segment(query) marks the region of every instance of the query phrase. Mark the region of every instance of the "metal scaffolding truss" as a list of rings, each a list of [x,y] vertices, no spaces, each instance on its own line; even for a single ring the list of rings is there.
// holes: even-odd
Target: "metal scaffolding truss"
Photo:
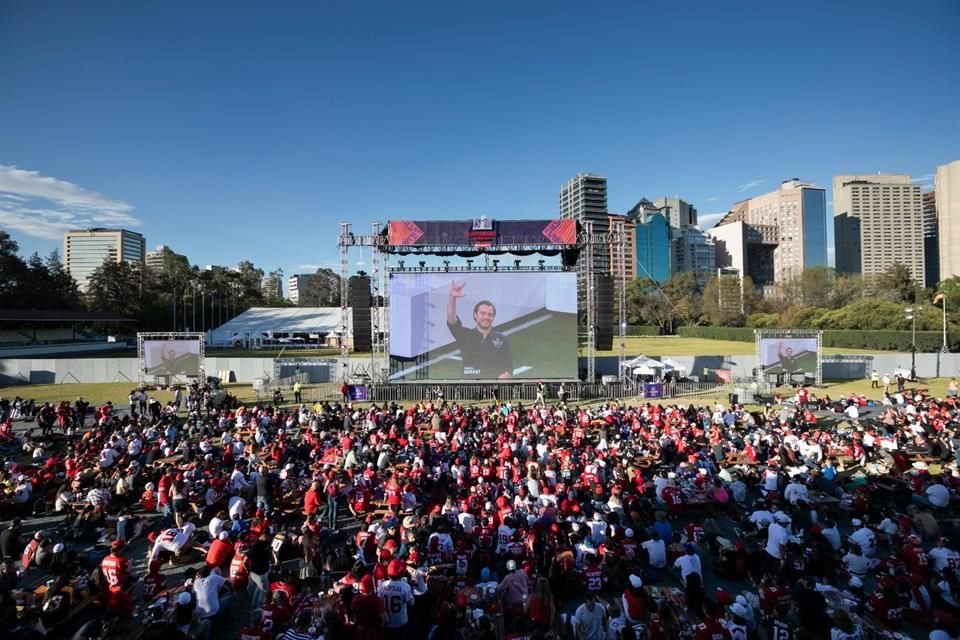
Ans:
[[[626,359],[626,348],[625,344],[626,336],[626,277],[625,225],[623,220],[614,220],[611,224],[610,242],[613,246],[617,264],[616,273],[612,274],[616,281],[616,301],[618,312],[618,336],[619,342],[617,376],[623,376],[623,364]]]

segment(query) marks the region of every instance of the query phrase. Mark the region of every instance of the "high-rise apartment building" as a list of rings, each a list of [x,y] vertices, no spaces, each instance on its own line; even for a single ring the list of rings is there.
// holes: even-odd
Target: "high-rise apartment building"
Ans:
[[[905,266],[918,284],[925,286],[924,238],[922,193],[920,185],[912,184],[909,175],[843,175],[833,177],[833,190],[836,270],[847,273],[859,273],[868,279],[881,274],[896,262]]]
[[[587,222],[593,223],[593,233],[607,233],[609,229],[609,219],[607,207],[607,180],[603,177],[587,173],[581,173],[562,186],[559,195],[559,210],[561,219],[576,219],[584,228]],[[609,255],[607,246],[597,245],[593,247],[594,259],[594,269],[603,273],[609,273]],[[584,265],[582,259],[578,264],[578,274]]]
[[[143,267],[145,258],[145,240],[143,235],[129,230],[96,228],[97,229],[67,231],[64,235],[63,244],[63,261],[65,269],[75,279],[81,292],[87,292],[90,277],[105,261],[118,262],[123,261]]]
[[[162,273],[168,264],[179,262],[189,264],[185,256],[175,253],[168,245],[158,245],[155,250],[146,252],[145,257],[145,268],[156,273]]]
[[[941,280],[960,275],[960,159],[938,167],[935,180],[935,210],[938,223],[939,263],[939,275]],[[931,286],[936,283],[927,282]]]
[[[939,228],[936,203],[935,192],[931,191],[922,193],[925,272],[925,279],[928,285],[932,286],[941,280],[939,266],[940,257],[939,252]]]
[[[757,285],[769,293],[810,267],[827,265],[826,201],[825,190],[797,179],[785,180],[777,190],[735,203],[732,209],[709,232],[714,238],[723,241],[723,248],[718,250],[718,266],[731,266],[740,265]],[[742,227],[731,229],[722,228],[737,223],[743,223]],[[731,251],[743,252],[743,256],[732,256]]]

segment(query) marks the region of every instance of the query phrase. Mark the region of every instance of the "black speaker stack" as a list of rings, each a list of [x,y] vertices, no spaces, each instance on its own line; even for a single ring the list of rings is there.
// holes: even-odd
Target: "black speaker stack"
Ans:
[[[369,276],[358,276],[349,278],[349,305],[352,310],[353,350],[360,352],[372,352],[372,329],[371,306],[372,301],[371,288],[371,282]]]

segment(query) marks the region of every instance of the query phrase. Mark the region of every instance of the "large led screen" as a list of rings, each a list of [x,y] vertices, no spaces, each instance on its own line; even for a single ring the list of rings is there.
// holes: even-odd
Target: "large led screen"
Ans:
[[[813,373],[817,371],[817,338],[760,338],[760,346],[761,366],[764,373]]]
[[[200,357],[200,340],[143,340],[145,372],[149,375],[162,376],[172,376],[176,375],[195,376],[199,375]]]
[[[497,272],[461,273],[391,273],[389,286],[391,377],[393,381],[531,379],[573,379],[577,377],[577,319],[576,274],[569,272]]]

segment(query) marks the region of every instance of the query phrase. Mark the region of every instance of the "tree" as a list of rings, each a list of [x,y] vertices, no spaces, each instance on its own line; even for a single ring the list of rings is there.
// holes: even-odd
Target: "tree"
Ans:
[[[142,309],[143,277],[141,266],[124,261],[115,262],[108,259],[90,275],[86,297],[88,306],[91,310],[114,313],[122,316],[139,318]]]
[[[7,232],[0,230],[0,297],[5,305],[17,308],[19,304],[19,299],[24,290],[24,282],[27,276],[27,267],[18,254],[19,246]]]
[[[824,266],[817,266],[804,269],[801,274],[801,284],[802,302],[803,306],[822,307],[828,306],[830,294],[833,289],[837,276],[835,269]]]
[[[340,276],[330,268],[320,268],[316,272],[301,280],[306,283],[299,293],[298,306],[308,306],[335,307],[340,306]]]
[[[703,290],[702,309],[704,318],[713,326],[742,326],[745,320],[744,315],[741,311],[741,296],[739,279],[728,277],[714,277],[706,283]]]
[[[882,273],[873,278],[872,289],[876,297],[896,303],[912,303],[916,301],[918,293],[918,287],[912,278],[910,271],[903,265],[898,262],[894,262]]]
[[[858,274],[842,274],[838,273],[834,279],[828,298],[828,308],[833,309],[838,309],[857,301],[864,297],[866,289],[864,280],[862,276]]]
[[[702,288],[694,272],[687,271],[675,274],[664,283],[663,288],[664,294],[671,303],[675,314],[675,325],[682,325],[695,326],[701,322],[702,310]]]

